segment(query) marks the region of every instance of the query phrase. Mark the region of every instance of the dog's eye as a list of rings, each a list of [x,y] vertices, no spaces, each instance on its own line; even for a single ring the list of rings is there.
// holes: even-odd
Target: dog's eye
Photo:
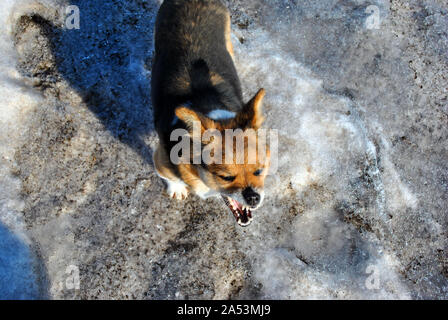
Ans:
[[[229,182],[233,182],[236,178],[235,176],[219,176],[220,178],[224,180]]]
[[[260,169],[256,171],[255,170],[254,175],[257,176],[261,175],[261,174],[263,171],[263,169]]]

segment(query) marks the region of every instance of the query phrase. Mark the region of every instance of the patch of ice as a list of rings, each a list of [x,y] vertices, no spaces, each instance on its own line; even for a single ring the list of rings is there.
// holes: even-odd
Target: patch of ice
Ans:
[[[279,131],[279,169],[276,177],[269,177],[266,189],[269,199],[278,199],[270,208],[265,206],[245,236],[256,278],[262,285],[262,295],[267,298],[284,299],[380,299],[396,298],[409,299],[410,295],[399,274],[399,267],[392,253],[386,252],[374,235],[360,231],[343,219],[336,209],[338,204],[351,196],[355,191],[354,183],[361,183],[362,176],[366,174],[375,191],[376,208],[370,208],[374,219],[386,222],[384,203],[384,185],[378,168],[377,151],[353,103],[347,98],[330,93],[323,89],[322,82],[280,47],[270,34],[260,29],[249,31],[235,30],[234,41],[236,62],[247,98],[261,86],[267,90],[265,101],[266,127]],[[289,195],[299,201],[309,202],[307,210],[288,221],[275,222],[277,216],[287,220],[285,212],[290,210],[285,200]],[[303,195],[314,191],[315,196],[307,197]],[[245,38],[243,44],[235,39]],[[294,193],[289,192],[287,188],[292,188]]]
[[[38,279],[36,273],[37,264],[31,246],[31,242],[26,233],[22,215],[23,203],[20,197],[21,183],[13,174],[15,169],[14,156],[15,148],[20,142],[21,133],[26,129],[23,125],[23,120],[28,112],[37,106],[40,101],[40,97],[32,89],[27,86],[16,68],[16,57],[13,45],[11,17],[17,8],[26,6],[30,2],[26,1],[3,0],[0,4],[0,67],[0,114],[0,299],[30,299],[39,297]]]

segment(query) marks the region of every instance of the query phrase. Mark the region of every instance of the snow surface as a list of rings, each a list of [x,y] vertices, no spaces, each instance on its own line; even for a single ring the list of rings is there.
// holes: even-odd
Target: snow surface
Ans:
[[[0,94],[2,98],[0,102],[0,207],[0,297],[4,299],[23,299],[38,298],[40,294],[33,253],[30,248],[31,243],[24,231],[25,227],[22,216],[23,202],[20,197],[20,180],[11,173],[14,168],[14,149],[17,145],[23,127],[21,122],[23,115],[30,109],[36,106],[39,101],[38,94],[34,92],[23,83],[23,78],[16,69],[16,56],[11,35],[11,26],[10,15],[16,1],[1,1],[0,6],[0,49],[2,53],[0,57]]]

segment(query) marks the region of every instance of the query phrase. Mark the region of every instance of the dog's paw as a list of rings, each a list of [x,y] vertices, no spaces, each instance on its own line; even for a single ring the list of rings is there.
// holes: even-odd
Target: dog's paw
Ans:
[[[187,186],[184,182],[178,181],[180,182],[175,182],[167,180],[167,192],[171,199],[172,198],[178,200],[183,200],[187,198],[188,196],[188,191]]]

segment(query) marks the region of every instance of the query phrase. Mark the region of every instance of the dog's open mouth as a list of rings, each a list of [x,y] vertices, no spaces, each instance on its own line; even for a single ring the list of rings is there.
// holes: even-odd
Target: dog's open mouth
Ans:
[[[249,207],[245,206],[244,206],[237,201],[230,197],[222,195],[223,200],[230,209],[234,216],[238,224],[243,227],[247,227],[251,223],[253,219],[252,216],[252,212]]]

